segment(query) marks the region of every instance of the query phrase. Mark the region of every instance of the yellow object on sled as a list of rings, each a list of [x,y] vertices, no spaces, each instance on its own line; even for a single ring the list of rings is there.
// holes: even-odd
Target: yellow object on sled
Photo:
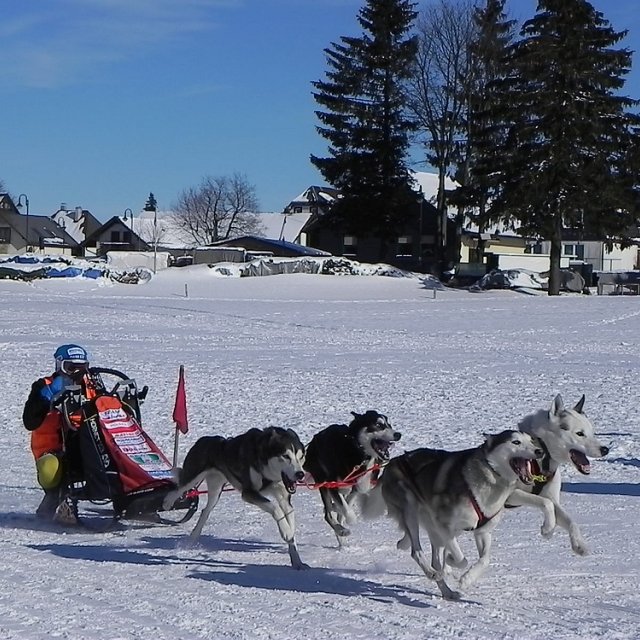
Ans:
[[[62,477],[62,465],[60,459],[55,454],[49,453],[38,458],[36,462],[37,478],[38,482],[43,489],[51,489],[58,486]]]

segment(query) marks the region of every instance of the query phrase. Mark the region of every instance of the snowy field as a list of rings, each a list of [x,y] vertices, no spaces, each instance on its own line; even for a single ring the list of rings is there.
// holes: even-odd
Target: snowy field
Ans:
[[[426,290],[419,280],[376,277],[289,275],[242,279],[215,277],[205,266],[161,272],[148,285],[111,285],[73,280],[22,282],[0,281],[1,404],[0,529],[3,562],[0,577],[0,639],[192,640],[205,639],[405,640],[463,638],[563,639],[583,638],[630,639],[640,637],[640,453],[640,297],[529,296],[508,291],[477,293]],[[295,496],[300,555],[312,567],[303,573],[292,570],[272,519],[225,492],[195,550],[181,544],[196,521],[175,527],[130,522],[110,534],[44,525],[32,515],[41,498],[20,413],[33,379],[51,372],[55,346],[76,341],[90,349],[93,365],[118,368],[151,388],[142,412],[145,429],[169,457],[173,451],[172,409],[180,363],[185,365],[191,431],[180,440],[180,459],[201,434],[235,435],[257,425],[293,427],[305,442],[329,423],[349,421],[351,411],[380,410],[403,435],[395,453],[423,446],[456,449],[479,445],[483,433],[513,427],[524,415],[548,406],[558,391],[570,405],[586,394],[585,409],[611,454],[593,463],[590,478],[569,470],[565,475],[565,506],[578,522],[592,549],[588,557],[573,556],[563,530],[547,541],[539,535],[540,513],[524,508],[509,511],[495,532],[492,566],[461,602],[445,602],[406,552],[396,550],[397,531],[387,519],[356,524],[347,547],[338,552],[316,492],[301,487]],[[475,558],[471,535],[462,537],[463,550]]]

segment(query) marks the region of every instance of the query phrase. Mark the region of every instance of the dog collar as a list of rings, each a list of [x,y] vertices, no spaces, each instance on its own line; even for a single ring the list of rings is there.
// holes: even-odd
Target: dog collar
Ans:
[[[543,439],[539,437],[536,437],[544,453],[541,463],[535,462],[538,466],[539,470],[546,476],[548,472],[550,467],[549,463],[551,459],[551,456],[547,446]],[[552,473],[550,477],[552,477]]]

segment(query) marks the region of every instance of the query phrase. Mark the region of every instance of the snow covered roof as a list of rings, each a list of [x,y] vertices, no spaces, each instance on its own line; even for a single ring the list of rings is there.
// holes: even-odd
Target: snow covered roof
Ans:
[[[301,231],[311,215],[311,213],[308,212],[304,213],[265,213],[259,214],[262,229],[258,235],[264,235],[264,237],[294,242],[298,239]]]
[[[422,188],[425,199],[433,204],[435,203],[437,197],[439,184],[439,178],[437,173],[421,172],[409,172],[414,181],[416,190]],[[459,186],[455,181],[448,177],[445,177],[445,189],[449,190],[454,189]]]

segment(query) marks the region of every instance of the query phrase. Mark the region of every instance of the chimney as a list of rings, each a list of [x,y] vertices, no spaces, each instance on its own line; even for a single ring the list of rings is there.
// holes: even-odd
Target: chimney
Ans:
[[[64,202],[63,201],[60,205],[60,210],[63,211],[67,211],[67,204]]]
[[[79,222],[80,221],[82,217],[83,211],[82,207],[77,206],[76,208],[75,206],[75,213],[73,217],[73,218],[75,222]]]

